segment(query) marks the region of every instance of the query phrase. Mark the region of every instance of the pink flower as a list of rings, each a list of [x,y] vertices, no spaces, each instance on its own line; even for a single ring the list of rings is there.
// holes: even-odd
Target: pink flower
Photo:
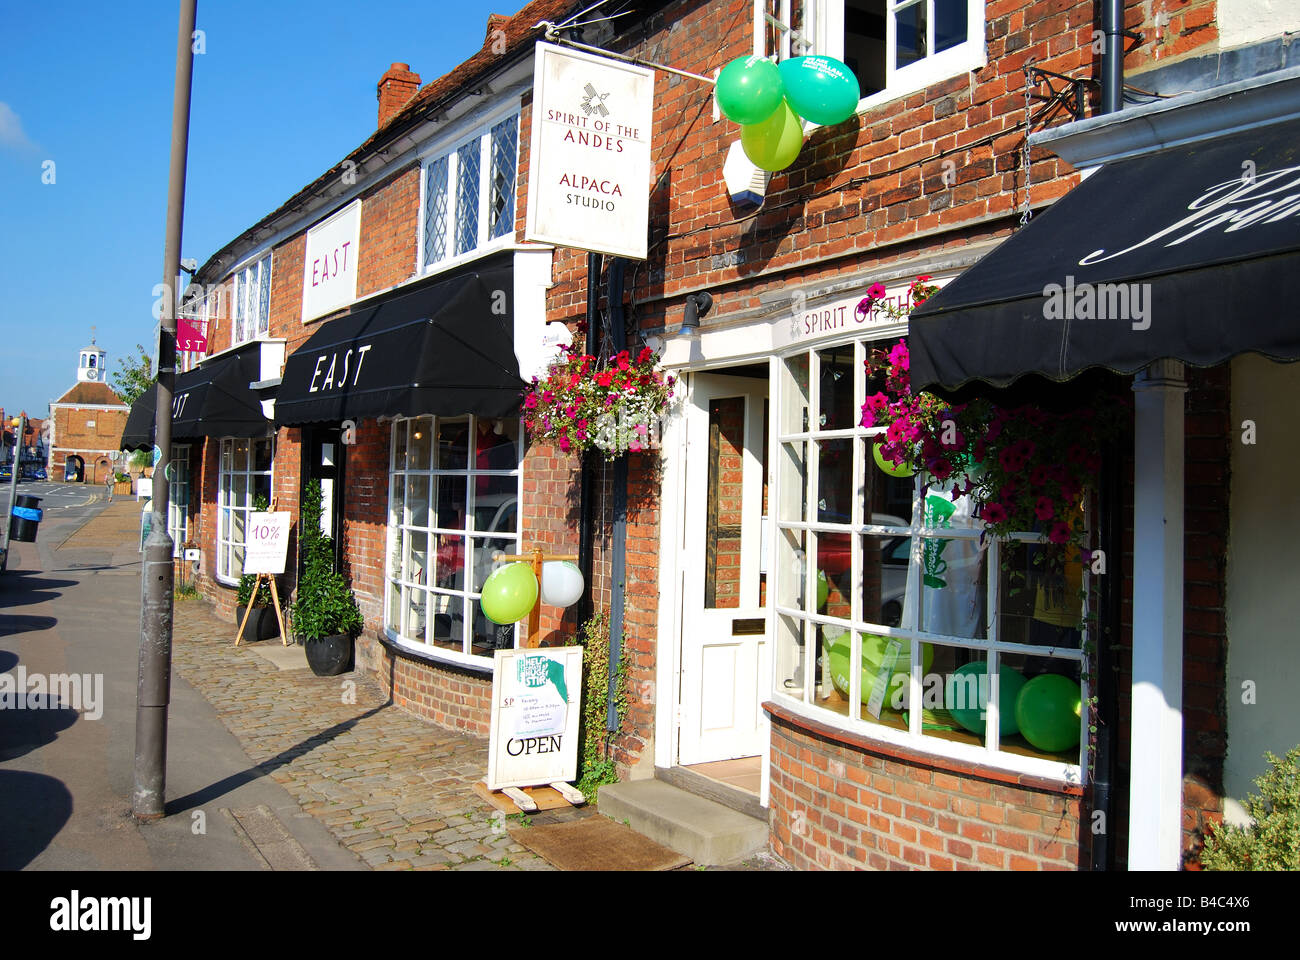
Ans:
[[[1063,522],[1056,522],[1050,529],[1048,536],[1050,542],[1056,544],[1063,544],[1068,542],[1071,538],[1071,533],[1069,525]]]
[[[535,409],[538,405],[538,399],[536,395],[531,393],[526,397],[524,405],[526,409]]]
[[[983,519],[987,525],[996,525],[1005,522],[1008,516],[1008,512],[1006,508],[1002,503],[985,503],[982,508],[981,513]]]
[[[548,404],[552,403],[554,399],[554,394],[551,390],[547,390],[543,392],[542,398],[542,402]]]
[[[1042,521],[1050,520],[1055,514],[1055,506],[1051,498],[1046,496],[1037,498],[1035,509],[1035,516]]]
[[[570,450],[571,446],[568,436],[562,435],[559,440],[559,444],[562,451],[567,452]]]
[[[948,479],[952,473],[952,466],[947,460],[941,459],[937,459],[927,463],[927,471],[936,479],[942,481]]]

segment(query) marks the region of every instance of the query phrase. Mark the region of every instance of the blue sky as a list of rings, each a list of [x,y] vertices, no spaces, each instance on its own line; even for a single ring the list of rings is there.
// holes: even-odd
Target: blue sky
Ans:
[[[0,7],[0,406],[38,416],[74,382],[78,349],[90,342],[92,323],[112,371],[140,343],[151,345],[153,286],[161,280],[178,3],[137,0],[114,4],[52,0],[22,4],[6,0]],[[392,62],[407,62],[426,84],[471,56],[483,43],[488,13],[514,14],[525,0],[461,0],[457,2],[205,0],[197,8],[207,50],[195,60],[182,256],[200,262],[344,157],[374,131],[377,121],[376,82]]]

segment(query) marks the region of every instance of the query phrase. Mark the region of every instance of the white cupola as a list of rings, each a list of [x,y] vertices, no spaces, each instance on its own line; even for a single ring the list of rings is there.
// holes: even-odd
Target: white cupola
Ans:
[[[106,377],[105,364],[106,352],[95,344],[95,338],[92,333],[91,345],[81,349],[77,374],[78,382],[105,382]]]

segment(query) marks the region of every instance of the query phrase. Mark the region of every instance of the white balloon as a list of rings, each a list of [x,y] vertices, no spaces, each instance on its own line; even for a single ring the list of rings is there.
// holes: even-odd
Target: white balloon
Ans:
[[[581,598],[585,585],[581,572],[575,564],[565,561],[550,561],[543,564],[541,583],[541,598],[543,602],[553,606],[568,607],[575,603]]]

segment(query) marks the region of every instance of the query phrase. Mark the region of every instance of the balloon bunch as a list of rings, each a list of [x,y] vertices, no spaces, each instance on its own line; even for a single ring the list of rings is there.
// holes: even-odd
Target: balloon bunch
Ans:
[[[790,166],[798,156],[803,140],[802,118],[821,125],[836,125],[853,116],[859,100],[859,83],[849,67],[839,60],[822,56],[799,56],[775,63],[757,55],[733,59],[720,73],[716,85],[716,99],[723,115],[742,126],[741,143],[746,156],[759,168],[775,173]]]
[[[492,572],[483,585],[480,602],[484,615],[494,623],[504,625],[516,622],[528,616],[537,602],[540,593],[541,600],[548,604],[563,607],[571,606],[581,597],[584,587],[584,580],[577,566],[571,563],[549,561],[543,564],[540,586],[530,563],[516,562],[504,565]]]

